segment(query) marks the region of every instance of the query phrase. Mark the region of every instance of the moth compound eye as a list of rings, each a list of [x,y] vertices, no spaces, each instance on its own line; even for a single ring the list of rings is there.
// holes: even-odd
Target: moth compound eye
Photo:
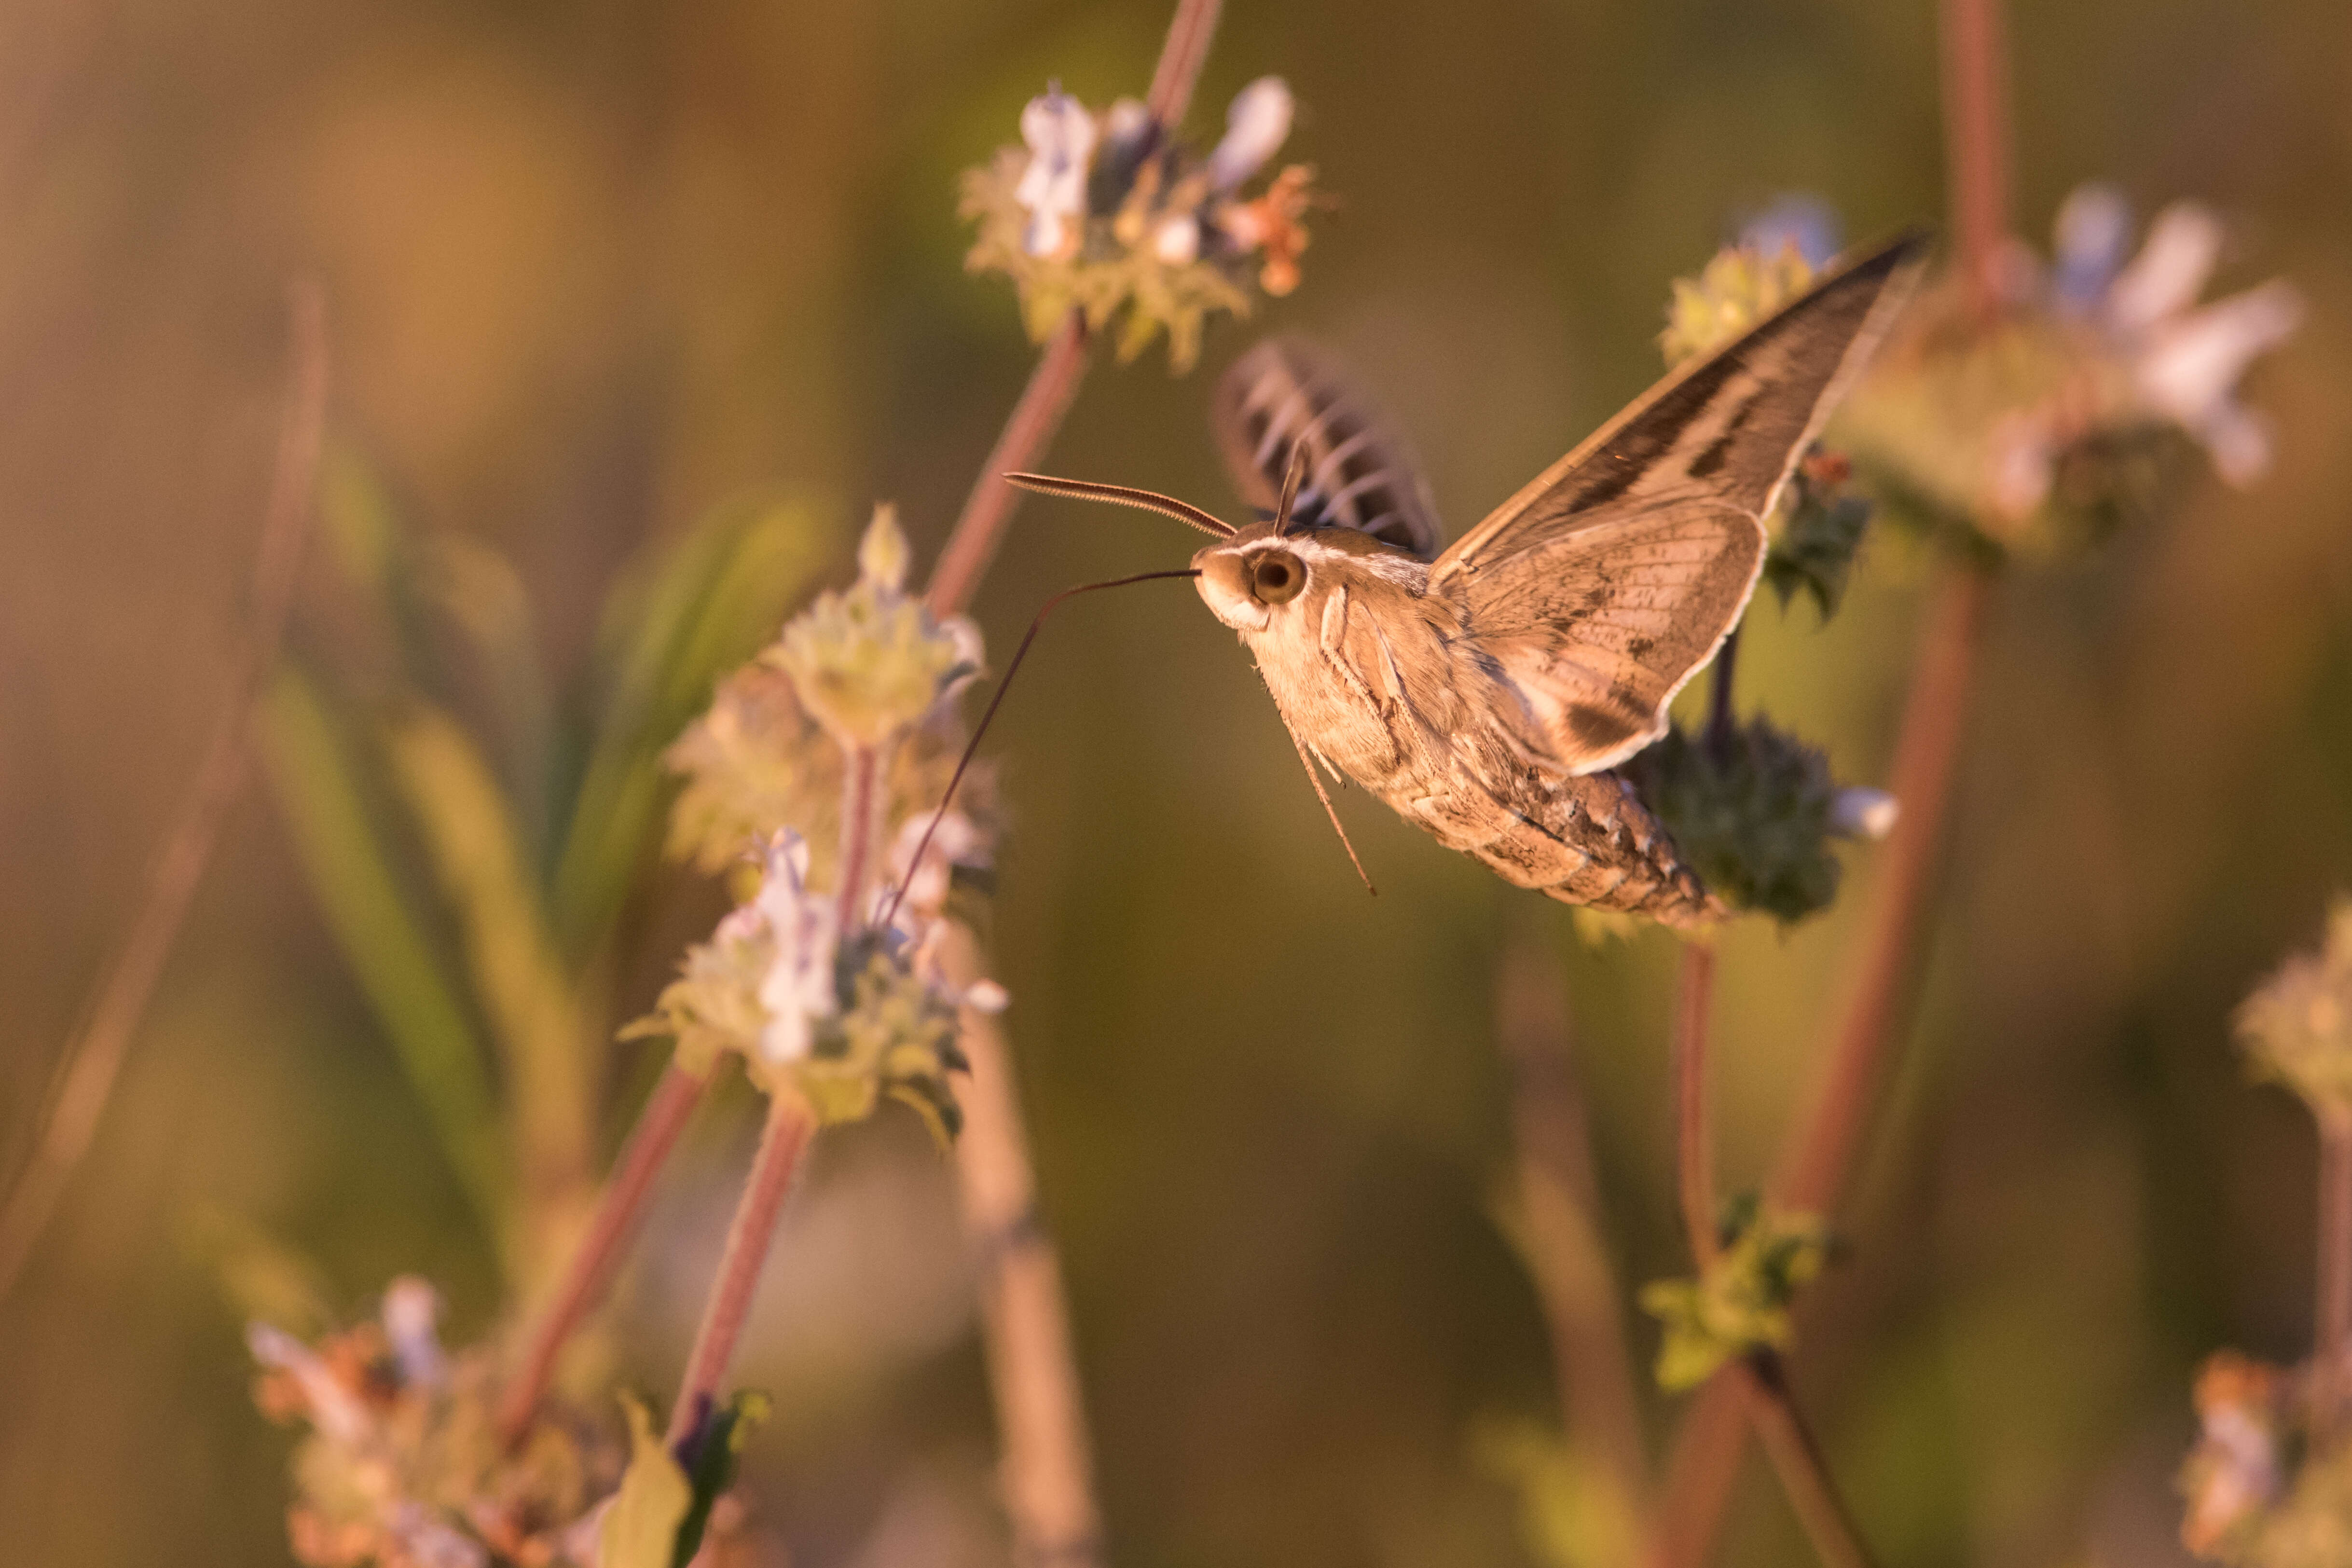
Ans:
[[[1280,605],[1295,597],[1306,584],[1306,568],[1297,557],[1285,551],[1269,551],[1259,556],[1255,564],[1252,579],[1252,592],[1258,600],[1268,605]]]

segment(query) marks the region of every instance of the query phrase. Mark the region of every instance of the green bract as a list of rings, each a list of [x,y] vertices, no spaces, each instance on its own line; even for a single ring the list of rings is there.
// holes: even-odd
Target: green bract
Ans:
[[[2244,1001],[2234,1018],[2240,1040],[2255,1074],[2289,1087],[2323,1120],[2352,1119],[2352,899],[2339,895],[2332,909],[2325,938],[2318,952],[2292,957]]]
[[[957,623],[940,623],[902,585],[908,551],[890,508],[879,507],[860,549],[860,580],[846,592],[827,591],[785,627],[780,641],[761,656],[764,662],[791,677],[800,703],[846,748],[875,748],[921,721],[954,682],[976,671],[976,638]]]
[[[1750,1199],[1737,1205],[1729,1217],[1729,1234],[1716,1258],[1696,1279],[1661,1280],[1643,1287],[1639,1298],[1643,1309],[1660,1319],[1665,1330],[1654,1372],[1661,1386],[1671,1392],[1695,1387],[1729,1360],[1759,1350],[1787,1348],[1793,1331],[1790,1308],[1797,1289],[1817,1276],[1827,1256],[1828,1232],[1818,1215],[1778,1214]]]
[[[1717,253],[1696,279],[1679,279],[1674,281],[1666,327],[1660,336],[1660,347],[1670,367],[1708,353],[1743,334],[1803,292],[1812,280],[1814,270],[1792,245],[1769,255],[1747,246],[1730,246]]]
[[[1727,731],[1719,746],[1675,728],[1623,769],[1646,805],[1669,828],[1680,851],[1711,890],[1738,909],[1769,914],[1784,922],[1798,921],[1827,906],[1837,891],[1842,868],[1831,847],[1838,792],[1822,754],[1759,719]]]

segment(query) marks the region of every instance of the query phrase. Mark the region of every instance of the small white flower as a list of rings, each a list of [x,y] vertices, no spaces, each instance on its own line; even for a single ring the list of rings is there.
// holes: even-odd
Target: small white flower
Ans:
[[[346,1446],[358,1446],[373,1436],[374,1423],[357,1397],[338,1380],[323,1361],[310,1346],[273,1325],[255,1321],[247,1325],[247,1347],[258,1363],[291,1374],[302,1391],[313,1426],[333,1442]]]
[[[1891,832],[1900,815],[1899,801],[1888,792],[1861,785],[1840,789],[1832,799],[1831,830],[1839,836],[1882,840]]]
[[[803,1058],[810,1048],[814,1020],[833,1016],[839,1008],[834,973],[837,935],[832,901],[811,895],[804,884],[809,856],[804,839],[789,830],[778,835],[771,847],[762,883],[750,908],[756,909],[773,944],[772,957],[756,994],[766,1019],[758,1043],[763,1058],[781,1065]]]
[[[381,1321],[406,1383],[432,1386],[444,1381],[447,1363],[437,1337],[437,1321],[440,1306],[438,1293],[427,1280],[414,1275],[396,1278],[385,1289],[380,1311]]]
[[[887,885],[876,892],[876,916],[892,901],[894,889],[904,885],[906,891],[899,902],[902,917],[909,914],[924,920],[936,918],[947,901],[954,867],[987,864],[988,837],[964,814],[951,810],[940,817],[919,866],[913,864],[916,850],[937,814],[927,811],[910,816],[901,826],[890,851]]]
[[[1191,214],[1180,214],[1160,226],[1153,237],[1154,253],[1161,262],[1171,266],[1187,266],[1198,256],[1200,231],[1197,220]]]
[[[411,1500],[397,1504],[385,1524],[386,1534],[402,1553],[402,1561],[420,1568],[488,1568],[490,1560],[488,1549],[435,1517],[420,1504]]]
[[[1207,171],[1212,187],[1221,193],[1235,189],[1261,168],[1287,139],[1294,113],[1294,100],[1286,82],[1279,77],[1266,76],[1251,82],[1237,94],[1229,109],[1227,132],[1209,156]]]
[[[2183,201],[2171,204],[2158,215],[2140,250],[2107,289],[2103,312],[2109,326],[2127,334],[2146,330],[2190,305],[2203,287],[2219,257],[2223,236],[2220,220],[2202,205]]]
[[[2204,446],[2221,478],[2234,485],[2247,485],[2267,469],[2270,455],[2267,425],[2236,400],[2234,388],[2252,359],[2289,338],[2300,322],[2304,308],[2299,292],[2282,279],[2200,308],[2195,303],[2220,257],[2225,232],[2217,216],[2199,203],[2176,201],[2159,213],[2137,255],[2116,269],[2128,240],[2129,211],[2122,197],[2108,186],[2084,185],[2069,196],[2057,216],[2054,296],[2061,311],[2090,319],[2121,359],[2134,395],[2148,416],[2179,426]]]
[[[2038,413],[2012,413],[2002,416],[1989,437],[1987,484],[1991,505],[2005,518],[2022,521],[2036,512],[2048,498],[2053,484],[2057,453],[2048,420]]]
[[[2101,305],[2127,249],[2132,216],[2127,200],[2112,185],[2087,182],[2070,194],[2061,206],[2054,224],[2054,264],[2053,282],[2060,307],[2069,314],[2086,313]]]
[[[2304,309],[2299,293],[2285,281],[2274,279],[2257,288],[2153,325],[2133,367],[2139,393],[2158,413],[2178,423],[2205,445],[2221,478],[2234,485],[2247,485],[2267,469],[2270,451],[2266,422],[2235,400],[2235,385],[2252,359],[2290,337],[2300,323]]]
[[[1024,237],[1024,247],[1033,255],[1051,255],[1066,247],[1074,224],[1082,223],[1086,210],[1087,173],[1097,134],[1095,121],[1083,105],[1054,85],[1042,96],[1030,100],[1020,118],[1023,136],[1031,152],[1030,161],[1016,187],[1014,199],[1032,215]]]

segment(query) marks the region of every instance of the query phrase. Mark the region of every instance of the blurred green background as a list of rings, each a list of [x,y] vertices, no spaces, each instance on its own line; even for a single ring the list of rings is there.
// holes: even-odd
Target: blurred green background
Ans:
[[[331,296],[338,475],[418,540],[489,545],[513,562],[559,738],[616,701],[607,597],[714,517],[782,500],[779,592],[841,575],[867,505],[893,498],[921,551],[936,547],[1032,361],[1005,288],[963,276],[953,188],[1050,77],[1095,104],[1143,86],[1168,15],[1163,4],[883,5],[21,0],[0,9],[0,1155],[18,1159],[55,1055],[113,943],[226,688],[283,384],[283,280],[315,270]],[[2082,565],[2012,580],[1999,595],[1921,1012],[1798,1371],[1868,1536],[1908,1564],[2175,1562],[2169,1473],[2190,1436],[2189,1369],[2218,1344],[2291,1361],[2308,1335],[2313,1148],[2300,1110],[2242,1079],[2226,1014],[2352,868],[2352,15],[2326,0],[2086,0],[2011,16],[2019,226],[2032,237],[2078,180],[2215,203],[2238,237],[2221,285],[2290,276],[2311,315],[2249,390],[2276,421],[2276,469],[2247,494],[2194,473],[2167,517]],[[1116,1561],[1144,1565],[1525,1563],[1513,1497],[1476,1456],[1491,1422],[1555,1416],[1542,1321],[1494,1214],[1511,1153],[1491,1000],[1507,942],[1556,952],[1575,999],[1613,1245],[1629,1285],[1678,1270],[1664,1084],[1670,943],[1580,948],[1561,909],[1509,889],[1351,793],[1339,803],[1382,894],[1364,899],[1242,653],[1174,585],[1081,603],[1049,629],[997,731],[1014,815],[994,933],[1048,1211],[1064,1247]],[[1868,0],[1450,5],[1234,5],[1192,117],[1207,136],[1244,80],[1280,72],[1304,105],[1290,147],[1344,203],[1318,219],[1301,291],[1263,315],[1340,345],[1411,434],[1458,530],[1653,379],[1665,285],[1778,194],[1817,193],[1863,237],[1943,210],[1933,7]],[[312,1260],[329,1304],[349,1314],[404,1269],[441,1281],[459,1341],[486,1331],[499,1302],[499,1251],[333,934],[267,782],[236,812],[86,1170],[0,1322],[0,1509],[12,1565],[279,1563],[289,1436],[257,1417],[218,1237],[247,1227]],[[825,1143],[781,1241],[741,1375],[779,1396],[749,1458],[762,1520],[803,1565],[995,1563],[991,1430],[947,1169],[904,1116]],[[1753,1183],[1810,1090],[1873,876],[1862,849],[1839,908],[1792,933],[1745,930],[1728,944],[1717,1019],[1724,1178]],[[1881,536],[1839,621],[1760,607],[1741,662],[1742,695],[1826,742],[1847,777],[1880,778],[1907,668],[1924,560]],[[756,1118],[738,1084],[699,1120],[623,1296],[629,1377],[666,1393],[691,1330]],[[1097,366],[1049,465],[1231,507],[1202,421],[1209,381],[1255,328],[1223,324],[1198,375]],[[1032,502],[976,605],[1000,658],[1042,597],[1069,582],[1181,563],[1185,538],[1151,520]],[[593,1030],[637,1014],[720,895],[652,861],[600,914]],[[332,542],[315,535],[297,648],[365,668]],[[1727,1560],[1810,1561],[1761,1468],[1750,1468]],[[607,1149],[657,1060],[635,1047],[593,1069]],[[484,653],[466,691],[496,709],[502,665]]]

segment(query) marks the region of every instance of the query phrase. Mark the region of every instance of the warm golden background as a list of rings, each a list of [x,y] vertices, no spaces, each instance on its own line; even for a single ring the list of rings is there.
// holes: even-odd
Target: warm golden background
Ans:
[[[1031,362],[1006,289],[962,275],[954,187],[1051,76],[1093,103],[1142,88],[1167,18],[1164,4],[559,0],[13,0],[0,14],[0,1155],[14,1165],[54,1055],[119,932],[224,694],[275,436],[289,274],[314,269],[331,299],[335,436],[415,527],[488,541],[518,562],[558,682],[582,679],[604,590],[628,562],[746,493],[809,497],[812,560],[837,576],[868,503],[895,497],[920,549],[935,547]],[[2292,277],[2310,317],[2249,390],[2277,419],[2277,468],[2249,494],[2195,475],[2169,516],[2082,566],[2015,579],[2000,594],[1925,997],[1801,1374],[1868,1534],[1893,1563],[2171,1563],[2190,1368],[2221,1343],[2291,1361],[2308,1335],[2312,1146],[2301,1111],[2242,1079],[2226,1014],[2352,869],[2352,16],[2326,0],[2088,0],[2014,8],[2018,222],[2031,237],[2082,178],[2216,204],[2238,237],[2221,283]],[[1241,653],[1181,586],[1083,603],[1049,632],[999,731],[1016,813],[995,932],[1050,1215],[1064,1246],[1117,1560],[1144,1565],[1521,1563],[1512,1499],[1476,1458],[1484,1425],[1552,1411],[1548,1346],[1527,1280],[1492,1217],[1509,1149],[1490,1005],[1498,953],[1516,931],[1558,952],[1577,997],[1613,1242],[1630,1282],[1678,1269],[1663,1089],[1669,945],[1579,949],[1564,914],[1343,796],[1381,897],[1362,897]],[[1192,119],[1211,134],[1242,81],[1278,71],[1305,106],[1291,148],[1345,204],[1318,221],[1301,292],[1265,314],[1342,344],[1413,436],[1459,528],[1652,378],[1665,285],[1778,193],[1818,193],[1863,237],[1943,210],[1933,10],[1924,0],[1320,4],[1232,7]],[[234,1216],[308,1256],[348,1310],[408,1268],[443,1282],[461,1340],[497,1307],[493,1258],[312,898],[268,787],[236,815],[88,1166],[0,1325],[0,1557],[42,1567],[279,1563],[287,1436],[253,1414],[239,1324],[206,1241]],[[742,1373],[779,1396],[751,1459],[761,1510],[803,1565],[993,1562],[989,1422],[945,1169],[898,1116],[827,1142],[779,1247]],[[1747,931],[1727,955],[1718,1060],[1726,1180],[1753,1182],[1810,1085],[1872,868],[1861,850],[1840,908],[1792,934]],[[1742,691],[1827,742],[1849,777],[1878,778],[1907,665],[1921,560],[1882,537],[1842,619],[1759,612]],[[1097,367],[1052,463],[1229,505],[1201,419],[1209,380],[1253,330],[1223,324],[1199,374]],[[626,1296],[634,1378],[660,1393],[672,1380],[755,1121],[740,1086],[703,1120]],[[1181,563],[1185,538],[1151,520],[1032,503],[976,606],[1000,656],[1046,592],[1080,579]],[[610,1019],[636,1013],[719,895],[664,870],[632,907]],[[1809,1561],[1760,1468],[1747,1481],[1732,1561]],[[311,584],[298,642],[331,637],[333,601]],[[649,1063],[617,1058],[614,1134]]]

